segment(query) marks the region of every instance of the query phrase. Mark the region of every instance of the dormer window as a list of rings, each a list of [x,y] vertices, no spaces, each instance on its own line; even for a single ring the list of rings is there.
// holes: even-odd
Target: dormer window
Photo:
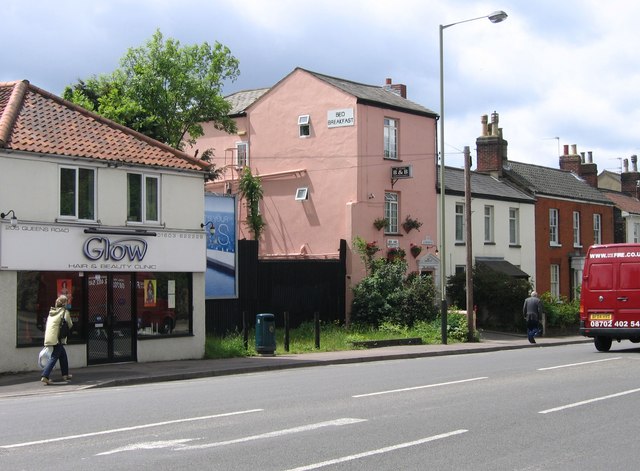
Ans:
[[[306,137],[310,135],[310,115],[301,115],[298,117],[299,135],[301,137]]]

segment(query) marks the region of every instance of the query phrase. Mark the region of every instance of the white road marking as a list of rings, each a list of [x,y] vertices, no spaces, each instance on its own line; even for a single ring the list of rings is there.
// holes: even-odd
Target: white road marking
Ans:
[[[481,380],[488,379],[488,377],[476,377],[478,378],[473,378],[455,381],[426,385],[412,387],[392,390],[369,393],[351,396],[354,398],[357,398],[373,396],[401,392],[437,387],[451,385]]]
[[[559,411],[588,404],[595,402],[609,399],[626,395],[635,393],[640,392],[640,388],[629,390],[622,392],[600,397],[578,402],[550,409],[539,411],[540,414],[545,414]]]
[[[187,442],[195,440],[193,439],[178,439],[174,440],[160,441],[150,442],[146,442],[128,445],[123,447],[108,451],[96,454],[95,456],[100,456],[109,455],[121,452],[130,451],[145,450],[149,450],[165,448],[173,448]]]
[[[83,438],[117,433],[138,430],[148,428],[168,425],[180,423],[199,421],[245,414],[260,412],[264,409],[253,409],[251,410],[239,411],[206,416],[187,418],[141,425],[101,431],[61,437],[7,445],[1,445],[0,449],[6,449],[24,447]]]
[[[433,436],[410,442],[403,443],[383,448],[378,449],[356,454],[308,465],[290,469],[286,471],[305,471],[312,470],[336,464],[347,462],[376,455],[390,452],[405,448],[419,445],[433,441],[446,438],[467,432],[468,430],[461,429],[455,431]]]
[[[579,366],[596,363],[621,359],[623,357],[613,357],[611,358],[607,358],[598,360],[575,363],[555,366],[551,367],[539,368],[538,371],[543,371],[556,369],[568,367]]]
[[[330,426],[343,426],[363,422],[367,419],[345,418],[338,419],[286,429],[236,439],[210,443],[206,444],[185,446],[176,449],[183,451],[204,449],[209,448],[235,444],[262,439],[278,437],[291,434],[304,432]]]

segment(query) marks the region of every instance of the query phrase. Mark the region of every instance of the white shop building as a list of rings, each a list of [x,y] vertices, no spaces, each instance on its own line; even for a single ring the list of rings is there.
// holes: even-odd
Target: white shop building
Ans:
[[[91,113],[26,82],[0,83],[0,300],[0,373],[37,370],[37,355],[43,344],[45,319],[58,294],[67,293],[74,326],[67,350],[71,368],[102,363],[200,358],[204,355],[205,333],[204,281],[206,266],[206,242],[203,227],[205,177],[209,174],[209,164]]]

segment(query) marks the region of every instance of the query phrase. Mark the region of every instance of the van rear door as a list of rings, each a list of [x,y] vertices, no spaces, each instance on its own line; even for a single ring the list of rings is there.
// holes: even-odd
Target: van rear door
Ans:
[[[640,327],[640,261],[637,259],[628,259],[628,261],[622,261],[619,265],[617,284],[614,325],[615,328],[635,328]]]
[[[582,290],[583,302],[585,309],[585,326],[588,328],[611,328],[614,315],[614,311],[617,305],[614,279],[616,275],[615,264],[607,262],[608,263],[590,263],[585,274]]]

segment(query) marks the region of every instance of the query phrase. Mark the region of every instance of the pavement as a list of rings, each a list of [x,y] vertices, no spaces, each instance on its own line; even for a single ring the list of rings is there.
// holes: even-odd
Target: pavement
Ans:
[[[52,376],[53,384],[46,386],[40,382],[40,376],[38,371],[0,374],[0,399],[7,398],[104,387],[116,387],[149,383],[271,371],[293,368],[426,357],[461,354],[467,354],[526,348],[538,348],[572,344],[593,342],[593,340],[577,335],[572,336],[544,337],[537,338],[537,344],[530,344],[525,336],[488,331],[479,331],[480,341],[472,343],[455,343],[427,345],[403,345],[332,352],[316,352],[300,354],[259,355],[255,356],[224,359],[181,360],[143,363],[120,363],[74,368],[70,364],[70,373],[74,376],[70,382],[63,382],[60,376],[60,371],[57,365]]]

